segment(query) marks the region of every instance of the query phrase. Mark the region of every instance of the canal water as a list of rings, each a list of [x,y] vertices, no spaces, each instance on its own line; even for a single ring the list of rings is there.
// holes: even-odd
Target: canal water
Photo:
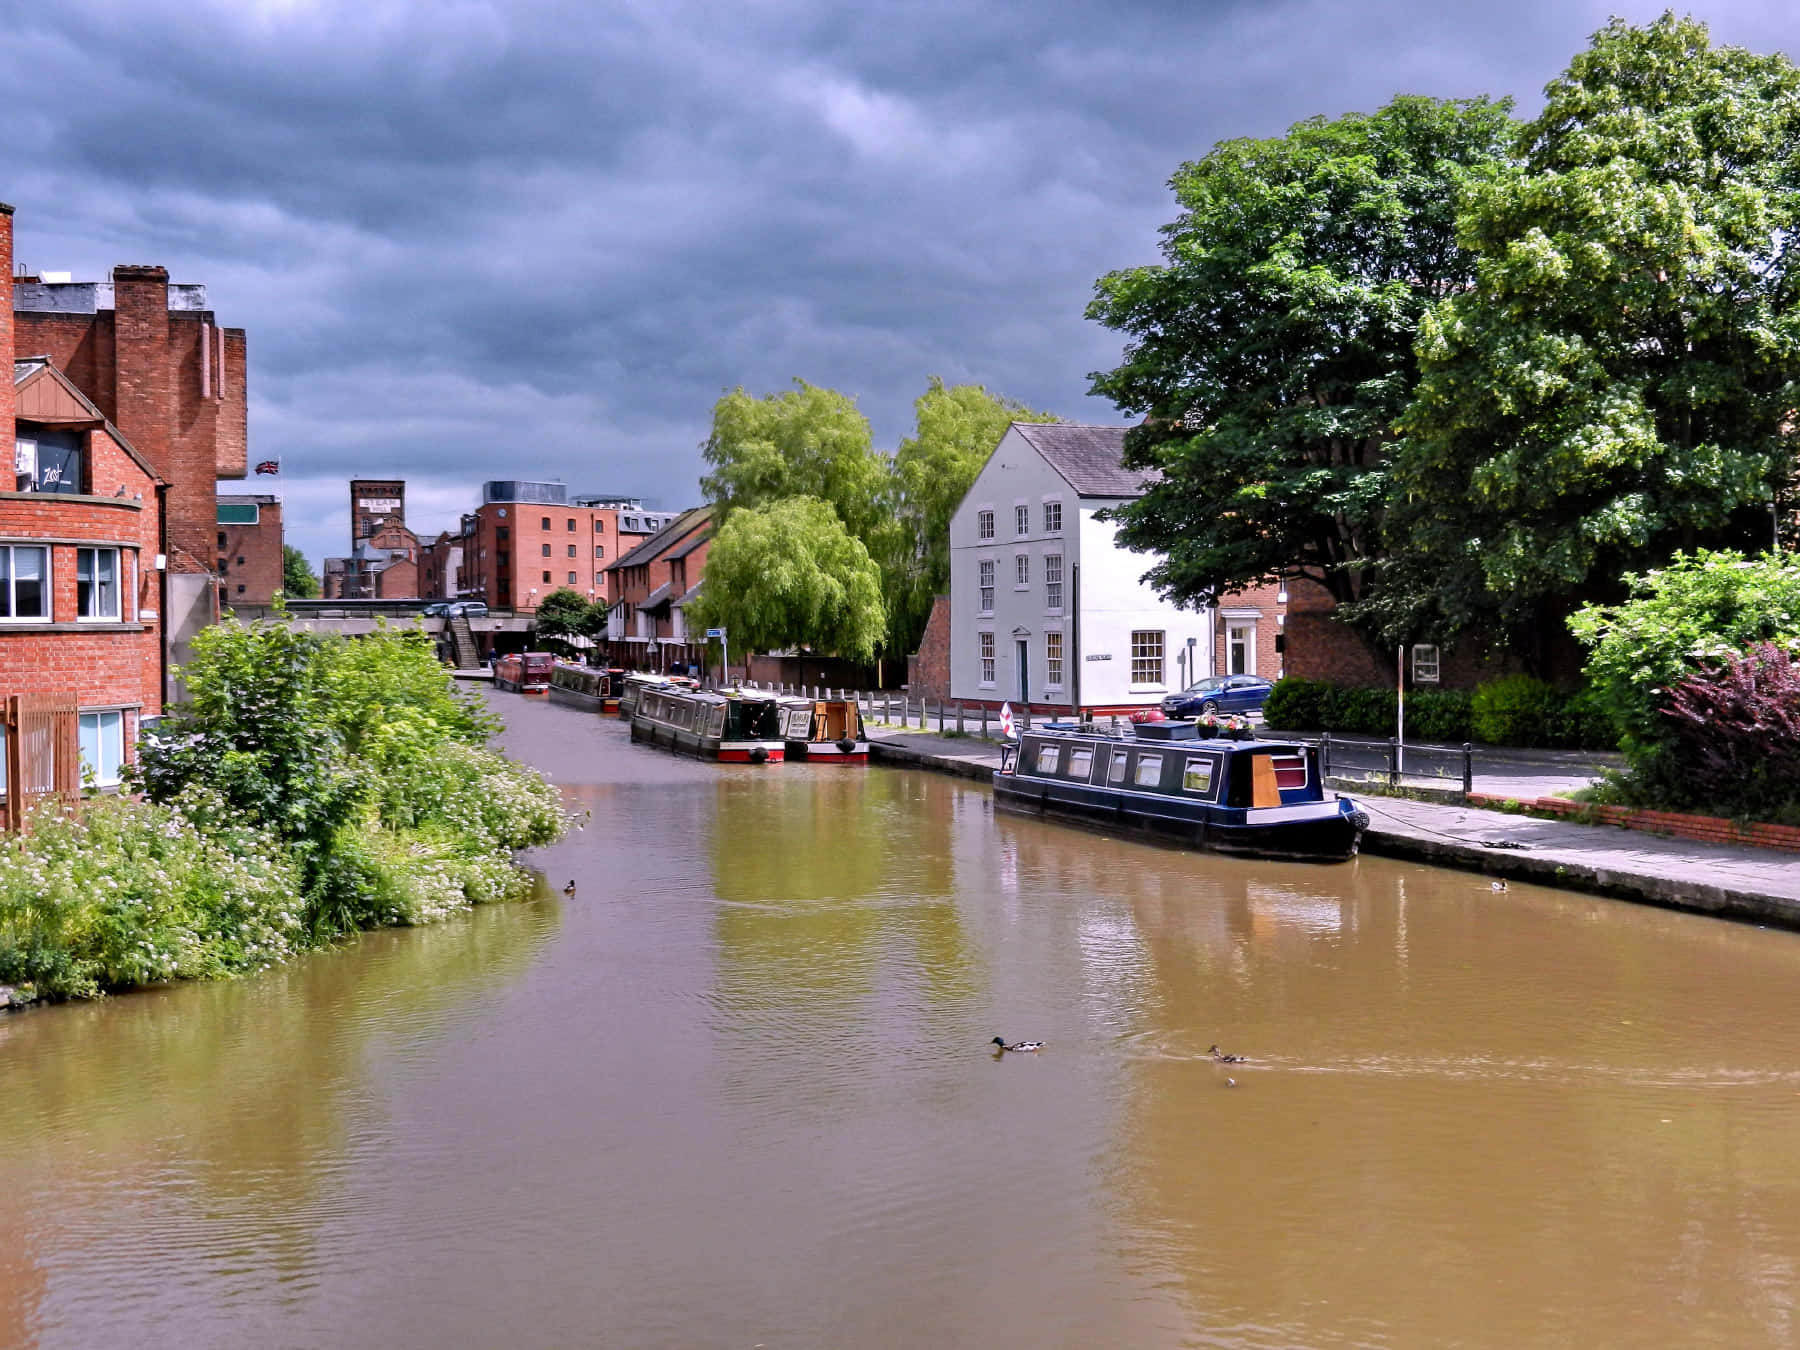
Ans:
[[[423,930],[385,933],[244,982],[183,987],[0,1018],[0,1345],[804,1347],[1782,1345],[1800,1342],[1800,941],[1793,936],[1516,884],[1370,858],[1328,868],[1218,859],[1002,815],[977,785],[883,768],[706,766],[630,745],[619,724],[501,694],[510,749],[547,769],[591,819],[537,859],[548,880],[538,899]],[[992,1036],[1046,1041],[1042,1054],[994,1056]],[[1250,1060],[1225,1069],[1207,1055],[1213,1042]]]

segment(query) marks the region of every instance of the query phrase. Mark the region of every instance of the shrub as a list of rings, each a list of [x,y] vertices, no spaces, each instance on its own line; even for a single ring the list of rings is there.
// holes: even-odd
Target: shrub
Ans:
[[[1603,698],[1593,686],[1584,686],[1572,693],[1567,694],[1555,718],[1552,744],[1563,747],[1587,750],[1617,750],[1620,737]]]
[[[1672,690],[1664,714],[1675,750],[1683,767],[1687,800],[1719,813],[1770,818],[1789,814],[1800,805],[1800,665],[1780,646],[1765,642],[1741,656],[1731,655],[1683,681]]]
[[[1274,683],[1263,709],[1264,721],[1272,728],[1291,730],[1330,730],[1329,702],[1335,692],[1334,687],[1324,682],[1284,677]]]
[[[1425,689],[1408,692],[1406,703],[1406,727],[1408,738],[1436,742],[1461,743],[1472,739],[1471,696],[1462,690]]]
[[[1397,723],[1397,699],[1394,690],[1354,687],[1336,687],[1326,709],[1331,723],[1327,729],[1344,734],[1387,737],[1395,734]]]
[[[1564,698],[1554,687],[1541,680],[1520,673],[1485,682],[1477,688],[1471,700],[1471,727],[1474,738],[1487,744],[1511,746],[1547,746],[1551,744],[1558,728]]]

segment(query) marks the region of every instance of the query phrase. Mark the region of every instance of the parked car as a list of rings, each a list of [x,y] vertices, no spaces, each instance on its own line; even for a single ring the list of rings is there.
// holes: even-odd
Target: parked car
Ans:
[[[421,611],[422,616],[431,617],[445,615],[451,607],[451,602],[435,602],[425,606]]]
[[[1179,693],[1164,697],[1160,706],[1165,715],[1174,718],[1191,718],[1213,713],[1231,714],[1261,711],[1272,687],[1271,681],[1250,675],[1210,676],[1195,683]]]
[[[489,616],[489,609],[486,603],[482,601],[464,601],[449,604],[445,611],[445,617],[452,618],[460,616],[468,618]]]

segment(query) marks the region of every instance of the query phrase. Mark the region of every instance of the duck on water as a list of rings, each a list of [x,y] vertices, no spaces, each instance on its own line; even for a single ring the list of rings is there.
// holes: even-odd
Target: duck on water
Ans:
[[[1040,1051],[1045,1044],[1040,1041],[1024,1041],[1008,1044],[1003,1037],[996,1036],[991,1043],[999,1048],[1000,1052],[1027,1053]]]

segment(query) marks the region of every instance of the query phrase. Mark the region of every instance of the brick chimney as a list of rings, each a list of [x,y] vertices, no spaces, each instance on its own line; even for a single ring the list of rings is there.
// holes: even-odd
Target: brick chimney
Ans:
[[[15,354],[15,331],[13,313],[13,206],[0,202],[0,454],[7,456],[0,466],[0,483],[8,488],[12,486],[11,442],[15,428],[15,397],[12,371]]]
[[[174,416],[172,379],[169,364],[168,271],[161,266],[117,266],[113,267],[116,382],[114,421],[164,480],[174,483],[179,479],[171,458],[171,426]]]

